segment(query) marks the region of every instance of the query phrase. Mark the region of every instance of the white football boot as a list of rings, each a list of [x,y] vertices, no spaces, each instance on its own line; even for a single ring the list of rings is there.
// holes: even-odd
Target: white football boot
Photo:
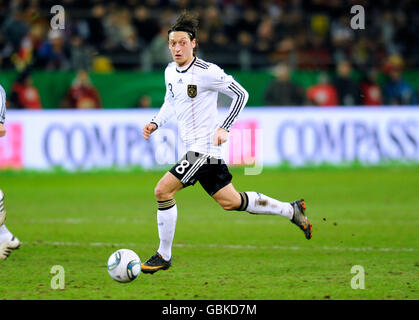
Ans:
[[[21,244],[19,240],[14,235],[11,240],[2,242],[0,242],[0,260],[6,260],[13,250],[19,249],[19,248]]]
[[[15,236],[11,235],[11,239],[6,241],[1,241],[0,244],[0,260],[4,260],[7,259],[10,254],[11,254],[12,250],[15,250],[19,248],[21,244],[19,240]],[[6,212],[4,206],[4,194],[0,189],[0,227],[2,226],[6,218]]]
[[[6,218],[6,212],[4,206],[4,194],[1,189],[0,192],[0,226],[3,225],[4,222]]]

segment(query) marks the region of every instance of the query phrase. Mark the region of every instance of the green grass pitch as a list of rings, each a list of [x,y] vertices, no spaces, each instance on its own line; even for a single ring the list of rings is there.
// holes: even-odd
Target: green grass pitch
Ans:
[[[242,212],[225,212],[204,191],[199,184],[181,191],[176,198],[178,206],[178,220],[174,243],[172,268],[152,275],[141,274],[135,281],[125,284],[117,283],[109,277],[106,268],[107,259],[112,252],[120,248],[128,248],[137,252],[143,262],[159,247],[156,220],[156,205],[152,190],[163,172],[109,172],[69,174],[57,173],[3,172],[0,176],[0,186],[6,194],[7,226],[24,244],[5,261],[0,261],[0,299],[250,299],[418,299],[419,267],[419,169],[414,167],[279,170],[267,169],[259,176],[245,176],[242,169],[232,169],[234,184],[239,191],[257,191],[284,201],[291,201],[304,196],[307,206],[307,213],[313,225],[313,238],[308,242],[300,230],[284,218],[276,216],[257,216]],[[65,269],[65,290],[51,289],[51,267],[59,264]],[[363,266],[365,273],[365,289],[351,289],[351,268],[355,265]]]

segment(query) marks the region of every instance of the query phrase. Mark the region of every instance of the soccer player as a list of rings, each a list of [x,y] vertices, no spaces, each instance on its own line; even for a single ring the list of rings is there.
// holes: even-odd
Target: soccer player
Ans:
[[[159,270],[166,270],[171,266],[172,256],[172,246],[177,218],[177,207],[174,197],[178,191],[199,181],[206,192],[226,210],[246,211],[253,214],[279,215],[285,217],[302,229],[307,239],[312,238],[312,227],[306,216],[303,199],[290,202],[282,202],[257,192],[237,192],[231,182],[232,176],[221,156],[221,145],[228,140],[229,132],[248,99],[248,93],[242,86],[215,64],[207,62],[195,56],[194,51],[197,45],[198,20],[183,12],[168,32],[168,44],[174,61],[168,64],[165,73],[166,94],[164,102],[159,112],[143,129],[143,137],[147,140],[154,131],[163,126],[172,115],[176,115],[181,137],[186,145],[188,151],[160,180],[155,188],[155,194],[158,204],[157,219],[160,244],[156,254],[142,265],[142,272],[151,274]],[[217,120],[217,98],[220,91],[233,99],[227,116],[221,124]]]
[[[20,247],[20,241],[5,227],[4,221],[6,217],[6,213],[4,205],[4,193],[0,189],[0,260],[4,260],[8,258],[12,251]],[[0,84],[0,137],[2,137],[6,134],[6,130],[4,126],[6,107],[6,97],[5,92],[2,86]]]

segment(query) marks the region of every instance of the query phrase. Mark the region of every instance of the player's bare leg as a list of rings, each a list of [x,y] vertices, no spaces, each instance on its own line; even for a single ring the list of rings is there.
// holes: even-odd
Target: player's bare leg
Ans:
[[[230,183],[218,191],[212,196],[220,205],[223,209],[228,210],[236,210],[240,208],[241,202],[242,197],[240,196],[239,192],[237,192],[232,183]]]
[[[294,201],[291,203],[279,201],[257,192],[237,192],[231,183],[214,193],[213,198],[226,210],[231,210],[246,211],[253,214],[278,215],[288,218],[293,223],[300,227],[308,240],[312,237],[312,227],[305,214],[305,204],[303,199]]]
[[[183,184],[172,173],[167,172],[160,180],[157,184],[155,190],[155,196],[158,203],[157,219],[160,242],[160,246],[155,255],[154,255],[142,265],[142,273],[153,273],[159,270],[166,270],[171,266],[172,246],[175,230],[177,218],[177,206],[174,197],[177,192],[183,188]]]
[[[173,199],[175,194],[183,188],[183,186],[179,179],[175,177],[172,173],[168,172],[166,172],[164,176],[160,179],[156,186],[154,191],[157,201],[164,201]]]

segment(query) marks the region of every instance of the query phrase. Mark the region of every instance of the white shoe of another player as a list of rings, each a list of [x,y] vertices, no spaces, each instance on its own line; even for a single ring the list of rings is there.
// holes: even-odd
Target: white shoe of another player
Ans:
[[[9,256],[13,250],[19,249],[19,248],[21,244],[19,240],[14,235],[12,239],[8,241],[0,242],[0,260],[6,260]]]
[[[4,194],[1,189],[0,192],[0,226],[3,225],[4,222],[6,218],[6,212],[4,208]]]

